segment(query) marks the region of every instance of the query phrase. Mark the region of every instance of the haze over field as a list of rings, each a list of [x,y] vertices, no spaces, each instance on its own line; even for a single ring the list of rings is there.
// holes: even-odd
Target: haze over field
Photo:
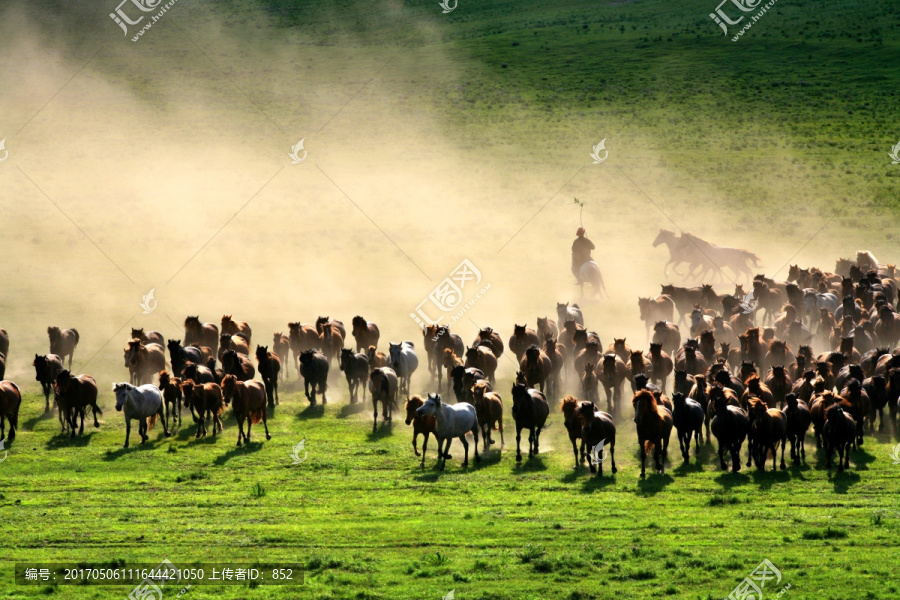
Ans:
[[[751,122],[713,111],[688,115],[677,138],[665,133],[678,122],[677,111],[650,110],[630,101],[632,78],[615,74],[628,60],[614,43],[601,41],[595,49],[605,65],[589,73],[600,82],[595,100],[569,99],[564,89],[551,110],[517,73],[541,67],[541,59],[499,67],[476,46],[472,29],[455,41],[447,19],[465,16],[386,3],[367,11],[354,2],[332,12],[320,6],[309,23],[285,23],[298,17],[284,6],[271,10],[236,4],[177,4],[136,44],[126,38],[100,7],[87,4],[6,4],[0,24],[5,50],[0,59],[0,130],[10,154],[0,168],[0,192],[5,220],[2,309],[12,340],[9,377],[27,379],[32,353],[46,351],[46,325],[78,328],[83,337],[75,358],[80,368],[107,378],[124,378],[120,351],[131,325],[159,330],[175,339],[187,313],[215,322],[226,312],[253,324],[256,342],[266,343],[291,320],[309,321],[326,314],[346,322],[358,313],[381,324],[387,339],[420,339],[409,313],[464,257],[475,263],[492,289],[457,327],[468,341],[478,325],[491,325],[507,336],[512,325],[552,313],[556,301],[578,300],[569,269],[569,247],[580,218],[572,197],[585,201],[583,220],[613,298],[587,307],[589,321],[606,342],[614,334],[643,339],[635,297],[657,293],[667,252],[650,244],[660,227],[680,227],[718,243],[749,248],[761,255],[766,275],[785,277],[787,261],[832,268],[835,259],[868,247],[884,262],[893,262],[891,237],[871,235],[865,228],[878,219],[877,231],[891,230],[897,219],[871,199],[890,189],[886,178],[845,197],[837,165],[825,179],[808,177],[820,167],[789,132],[757,109]],[[731,125],[735,134],[692,160],[691,132]],[[590,148],[605,137],[609,159],[592,165]],[[159,308],[144,316],[138,302],[153,288]],[[287,152],[303,137],[308,156],[294,165]],[[666,67],[658,62],[646,72],[665,91]],[[742,199],[748,179],[759,192],[760,207]],[[761,142],[764,159],[742,162],[740,155]],[[508,37],[529,42],[540,31],[516,33],[513,19]],[[733,186],[717,171],[736,161]],[[830,221],[846,199],[857,205]],[[608,26],[600,14],[591,16],[592,27]],[[879,170],[889,162],[878,145]],[[719,173],[705,180],[693,168]],[[594,34],[587,26],[571,35]]]

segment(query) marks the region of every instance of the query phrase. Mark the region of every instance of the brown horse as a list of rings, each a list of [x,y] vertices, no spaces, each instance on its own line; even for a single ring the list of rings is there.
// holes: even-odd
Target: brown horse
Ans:
[[[559,331],[556,321],[546,317],[537,317],[537,332],[539,339],[545,339],[548,334],[555,339],[558,339]]]
[[[356,404],[358,400],[358,393],[361,386],[362,389],[363,402],[365,402],[366,394],[366,382],[368,378],[370,367],[369,362],[365,354],[359,353],[354,353],[350,348],[344,348],[341,352],[339,368],[344,372],[348,384],[348,388],[350,396],[350,404]]]
[[[777,408],[769,408],[766,403],[758,398],[751,398],[749,414],[750,422],[750,437],[753,441],[752,447],[753,458],[759,470],[765,471],[765,464],[768,452],[772,452],[773,464],[773,470],[777,470],[776,463],[778,446],[781,445],[781,469],[785,470],[784,452],[787,435],[787,422],[785,414]]]
[[[352,329],[352,334],[356,342],[356,352],[366,349],[370,346],[377,346],[380,338],[380,332],[378,327],[375,323],[366,321],[366,319],[361,316],[358,315],[353,318],[351,323]]]
[[[486,327],[479,330],[479,332],[472,344],[473,347],[484,346],[490,349],[496,358],[499,359],[502,355],[505,348],[502,339],[499,334],[489,327]]]
[[[494,429],[499,429],[501,437],[501,450],[505,447],[503,420],[503,409],[501,396],[497,393],[492,391],[490,386],[485,380],[474,384],[474,405],[479,426],[481,427],[483,443],[485,450],[494,443],[490,432]]]
[[[573,451],[575,462],[574,468],[578,469],[580,465],[586,458],[585,447],[585,443],[582,437],[582,429],[583,423],[582,418],[578,413],[579,407],[583,404],[591,405],[591,411],[593,414],[594,408],[590,402],[582,402],[569,395],[562,398],[560,405],[560,410],[563,414],[564,418],[564,424],[569,436]],[[576,442],[581,439],[580,449]]]
[[[131,384],[140,385],[151,383],[154,375],[165,369],[165,352],[162,346],[156,343],[144,344],[137,337],[128,342],[124,350],[126,366],[129,370],[131,377]]]
[[[339,362],[340,356],[340,352],[343,347],[344,339],[338,326],[330,322],[328,323],[322,323],[319,333],[319,347],[328,360],[329,364],[334,360]]]
[[[132,327],[131,334],[131,338],[139,338],[144,344],[153,343],[159,344],[160,346],[165,347],[166,345],[163,334],[157,331],[152,331],[145,333],[143,328],[137,329]]]
[[[710,386],[710,406],[715,415],[712,420],[712,432],[718,440],[718,454],[721,468],[727,471],[727,465],[724,458],[726,452],[730,453],[732,461],[732,470],[736,473],[741,469],[740,450],[744,440],[748,435],[750,426],[747,414],[740,407],[730,404],[727,392],[731,391],[717,386]]]
[[[383,352],[377,351],[375,346],[369,346],[366,356],[367,357],[370,368],[379,368],[387,366],[387,356]]]
[[[482,346],[474,346],[467,349],[465,354],[466,358],[464,365],[467,368],[476,368],[482,371],[491,383],[495,383],[495,373],[498,365],[497,358],[492,351],[490,347],[482,345]]]
[[[638,302],[640,314],[640,318],[645,324],[648,339],[649,339],[651,326],[659,322],[669,322],[674,321],[675,308],[675,304],[671,297],[667,295],[661,295],[654,298],[643,298],[639,297]]]
[[[218,327],[212,323],[201,323],[199,316],[188,316],[184,323],[185,337],[184,342],[184,346],[205,346],[209,347],[214,355],[218,356],[219,332]]]
[[[9,422],[9,442],[15,441],[16,430],[18,426],[18,416],[21,403],[21,394],[17,385],[11,381],[3,380],[0,383],[0,443],[6,438],[5,427],[5,423],[8,418]]]
[[[45,396],[45,412],[49,412],[51,409],[49,397],[55,383],[57,375],[63,368],[62,360],[58,355],[50,354],[41,356],[35,353],[33,364],[36,375],[36,380],[41,383],[42,389]],[[60,411],[59,416],[61,426],[64,420]]]
[[[438,380],[438,391],[440,394],[443,377],[443,372],[441,366],[441,361],[446,349],[452,349],[458,358],[464,356],[465,346],[461,337],[457,334],[451,333],[448,326],[444,326],[437,329],[435,335],[434,344],[432,352],[434,356]],[[448,394],[451,386],[451,372],[448,368],[447,374]]]
[[[595,365],[589,362],[584,365],[584,370],[581,376],[581,382],[582,392],[587,401],[596,406],[599,406],[599,379],[595,371]],[[607,393],[608,406],[609,408],[609,397]]]
[[[643,351],[633,351],[626,365],[626,368],[631,380],[632,390],[634,392],[638,390],[634,379],[636,375],[650,373],[652,366],[649,358],[643,356]]]
[[[666,394],[666,383],[667,379],[674,369],[674,365],[671,357],[666,352],[662,351],[661,345],[650,343],[650,355],[649,359],[651,364],[650,375],[651,382],[658,383],[662,394]]]
[[[300,365],[299,374],[304,378],[304,390],[307,398],[311,405],[316,405],[316,397],[317,393],[321,393],[323,406],[327,404],[327,398],[326,396],[328,373],[330,365],[326,356],[322,353],[313,349],[302,352],[300,356]]]
[[[78,331],[74,329],[68,329],[62,330],[58,327],[51,326],[47,329],[50,345],[50,354],[55,354],[61,357],[64,362],[67,355],[68,357],[68,368],[71,369],[73,355],[80,338]]]
[[[645,458],[652,450],[655,468],[658,474],[664,474],[665,464],[670,435],[673,425],[673,418],[669,409],[664,406],[658,405],[656,398],[651,391],[644,389],[636,392],[632,400],[635,411],[634,421],[636,426],[641,456],[641,478],[645,478]]]
[[[378,402],[382,403],[382,416],[384,421],[391,422],[393,410],[398,408],[397,401],[397,394],[399,387],[399,380],[395,372],[389,367],[376,368],[372,370],[369,377],[369,388],[374,407],[373,424],[373,434],[377,429]],[[439,446],[439,460],[440,458],[441,450]]]
[[[619,413],[622,396],[622,387],[625,380],[628,376],[628,369],[623,359],[614,354],[610,353],[603,356],[602,362],[600,365],[599,379],[603,386],[606,394],[608,412],[615,415]]]
[[[250,325],[244,321],[237,321],[232,319],[232,315],[223,315],[221,321],[221,333],[224,334],[237,335],[243,337],[249,346],[252,338],[252,333]]]
[[[521,362],[523,356],[528,348],[533,345],[540,346],[540,340],[536,332],[526,325],[522,325],[514,324],[514,334],[509,338],[509,348],[515,353],[517,361]]]
[[[319,334],[314,326],[297,322],[288,323],[290,347],[293,354],[293,361],[295,370],[299,370],[299,359],[301,354],[307,350],[316,349],[319,345]]]
[[[424,466],[426,449],[429,436],[436,433],[436,418],[432,415],[418,415],[416,410],[425,404],[420,396],[415,395],[407,400],[405,407],[407,416],[405,421],[407,425],[413,424],[413,434],[412,443],[416,457],[421,455],[417,447],[417,438],[421,433],[423,436],[423,440],[421,456],[422,458],[421,465]],[[440,453],[440,446],[437,451]]]
[[[284,366],[290,357],[290,338],[279,331],[273,334],[273,351],[278,357],[281,364]],[[282,380],[286,380],[286,369],[282,369],[280,373]]]
[[[607,346],[606,353],[614,353],[623,361],[627,361],[631,354],[632,350],[630,346],[626,342],[626,338],[613,338],[613,342]]]
[[[529,387],[537,389],[539,385],[542,394],[544,391],[545,383],[548,379],[552,371],[552,363],[546,353],[535,344],[528,347],[520,361],[520,369],[525,373]]]
[[[652,343],[657,343],[661,344],[663,351],[670,353],[676,352],[681,345],[681,336],[679,328],[675,323],[666,321],[657,321],[654,326],[654,333],[652,339]]]
[[[183,394],[182,395],[181,380],[177,377],[173,377],[166,371],[164,370],[159,372],[159,388],[163,396],[163,402],[165,410],[165,419],[173,428],[177,425],[181,426],[181,413]]]
[[[565,365],[566,359],[566,348],[549,335],[545,340],[543,350],[551,360],[551,372],[548,384],[548,396],[554,398],[560,395],[561,375]]]
[[[521,429],[529,429],[529,445],[528,454],[529,458],[539,454],[539,438],[549,413],[549,406],[543,393],[529,387],[525,382],[526,375],[520,370],[517,374],[517,379],[512,389],[513,404],[512,411],[516,426],[516,436],[517,446],[516,461],[521,463],[522,459],[520,448]]]
[[[585,363],[590,363],[595,365],[599,364],[602,359],[602,354],[598,343],[591,341],[586,343],[582,349],[576,354],[574,361],[574,367],[576,372],[583,372]]]
[[[213,383],[195,384],[191,379],[182,383],[182,389],[184,396],[184,405],[191,409],[193,419],[197,425],[195,439],[208,434],[206,420],[211,417],[213,421],[213,436],[222,431],[222,422],[220,416],[224,411],[225,404],[220,385]]]
[[[222,393],[226,403],[231,402],[234,415],[237,421],[239,432],[237,447],[241,446],[242,440],[249,444],[251,440],[251,424],[263,423],[267,440],[271,439],[267,426],[267,392],[262,383],[255,381],[238,381],[234,375],[225,375],[222,384]],[[247,430],[245,434],[243,427],[245,419],[247,423]]]
[[[72,376],[68,370],[63,370],[58,373],[56,381],[56,389],[59,395],[60,410],[64,411],[71,433],[71,438],[76,437],[77,417],[81,416],[79,435],[84,434],[84,420],[86,408],[90,406],[93,412],[94,426],[98,429],[100,425],[96,415],[103,413],[97,405],[98,389],[95,379],[89,375]]]
[[[435,352],[435,347],[438,339],[439,327],[435,325],[423,326],[423,344],[428,360],[428,368],[429,374],[433,377],[437,374],[436,371],[440,369],[439,363],[440,355]]]
[[[766,376],[765,383],[773,395],[774,406],[784,406],[786,395],[792,390],[792,382],[784,366],[772,366]]]
[[[347,338],[346,330],[342,322],[336,319],[331,319],[327,316],[317,318],[315,326],[318,333],[321,334],[324,330],[326,325],[331,325],[333,330],[339,333],[342,340]]]
[[[596,410],[593,404],[586,402],[580,402],[577,411],[583,423],[582,434],[583,444],[591,450],[591,459],[589,464],[592,474],[596,469],[598,477],[602,477],[602,469],[605,458],[596,454],[600,451],[600,447],[608,447],[611,460],[611,470],[614,475],[617,471],[614,458],[614,452],[616,440],[616,427],[611,414]],[[595,461],[595,457],[600,460]]]
[[[843,471],[845,467],[849,469],[850,450],[857,435],[858,424],[844,411],[844,407],[838,404],[828,408],[826,412],[826,421],[823,428],[823,436],[825,444],[826,459],[826,468],[832,468],[832,453],[836,449],[839,457],[838,472]]]
[[[217,357],[221,363],[224,351],[233,350],[241,354],[249,356],[250,352],[248,340],[242,336],[223,333],[221,334]]]
[[[279,403],[278,392],[278,386],[279,374],[281,370],[281,363],[278,356],[274,353],[268,351],[268,347],[257,345],[255,352],[258,366],[258,370],[263,380],[264,387],[269,408]],[[249,437],[249,426],[248,428],[248,439]]]
[[[811,423],[811,416],[809,408],[806,403],[799,399],[796,394],[790,393],[786,395],[784,412],[787,422],[787,437],[791,444],[790,456],[794,464],[800,464],[801,460],[805,463],[805,446],[804,441],[809,427]]]
[[[254,378],[256,371],[252,363],[246,354],[236,352],[235,350],[227,350],[223,353],[222,360],[223,373],[235,375],[240,381],[247,381]]]

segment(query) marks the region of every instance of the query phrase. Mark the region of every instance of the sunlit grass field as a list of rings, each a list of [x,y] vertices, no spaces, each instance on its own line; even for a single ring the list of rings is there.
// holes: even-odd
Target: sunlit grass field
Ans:
[[[666,474],[640,479],[636,439],[630,418],[620,420],[616,457],[619,474],[596,479],[584,467],[573,471],[574,461],[559,412],[552,412],[539,457],[516,464],[513,421],[506,407],[506,449],[486,452],[480,464],[461,469],[462,447],[455,441],[445,473],[436,471],[432,438],[424,470],[413,453],[402,414],[372,434],[370,403],[361,412],[346,405],[346,392],[337,384],[327,407],[310,407],[301,392],[285,393],[270,422],[271,441],[255,426],[251,445],[236,448],[236,424],[229,411],[223,435],[196,440],[190,417],[167,440],[157,424],[147,444],[123,450],[124,424],[105,393],[101,428],[71,442],[60,435],[56,419],[42,417],[35,394],[26,395],[22,428],[0,471],[3,481],[0,509],[7,534],[2,565],[4,581],[11,581],[13,561],[118,564],[255,562],[300,564],[306,573],[303,587],[195,586],[187,593],[196,598],[440,598],[455,589],[456,598],[723,598],[765,558],[780,570],[792,598],[895,598],[898,592],[893,564],[900,519],[897,501],[897,468],[890,460],[891,439],[868,437],[844,474],[827,471],[810,435],[806,465],[772,473],[744,467],[738,475],[719,471],[713,446],[701,445],[700,456],[684,466],[673,434]],[[4,598],[125,598],[131,587],[5,586]],[[293,465],[291,449],[304,439],[306,461]],[[506,397],[510,381],[500,381],[499,390]]]

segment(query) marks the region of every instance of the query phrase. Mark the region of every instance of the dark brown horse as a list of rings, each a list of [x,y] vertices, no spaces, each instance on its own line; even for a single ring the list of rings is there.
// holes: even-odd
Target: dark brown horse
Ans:
[[[375,323],[366,321],[362,316],[357,315],[353,318],[351,323],[352,329],[352,334],[356,342],[356,353],[366,349],[370,346],[377,346],[380,338],[380,332],[378,327]]]
[[[339,362],[340,358],[340,352],[343,347],[344,341],[344,336],[342,332],[342,325],[338,325],[339,321],[329,321],[316,324],[319,331],[319,347],[330,363],[334,360],[335,362]]]
[[[826,412],[826,421],[823,428],[823,434],[826,456],[826,468],[831,468],[833,451],[837,450],[839,459],[838,468],[839,472],[849,467],[850,455],[850,450],[857,436],[858,425],[845,411],[843,406],[836,404],[828,408]]]
[[[490,349],[494,356],[498,359],[502,356],[505,348],[502,339],[499,334],[489,327],[486,327],[479,330],[479,332],[472,344],[473,347],[484,346]]]
[[[547,317],[537,317],[537,332],[539,339],[545,339],[548,334],[555,339],[558,339],[559,331],[556,321]]]
[[[446,349],[450,349],[455,353],[457,357],[464,357],[465,347],[461,337],[457,334],[451,333],[449,327],[445,326],[437,329],[435,334],[434,345],[432,350],[434,357],[437,372],[438,382],[438,392],[440,393],[443,379],[442,364],[443,357]],[[448,394],[451,386],[451,372],[448,368],[447,374]]]
[[[544,394],[528,386],[525,382],[526,374],[520,371],[517,374],[517,380],[512,389],[513,405],[512,412],[516,425],[516,437],[517,445],[516,462],[522,462],[522,455],[520,449],[521,429],[529,429],[529,445],[528,454],[529,458],[539,454],[539,438],[549,413],[549,406]]]
[[[50,354],[42,356],[35,354],[33,365],[35,369],[36,376],[36,380],[41,383],[42,389],[45,396],[45,412],[49,412],[51,409],[49,397],[55,383],[58,373],[63,370],[63,365],[62,360],[58,355]],[[63,422],[63,416],[60,411],[59,416],[61,426]]]
[[[566,361],[566,348],[552,337],[548,336],[545,340],[543,350],[551,360],[551,372],[548,383],[548,395],[551,399],[560,396],[561,377]]]
[[[58,327],[51,326],[47,329],[50,345],[50,354],[59,355],[64,362],[67,355],[68,357],[68,368],[71,369],[73,355],[80,338],[78,331],[74,329],[68,329],[62,330]]]
[[[568,433],[570,441],[572,445],[575,463],[574,468],[578,469],[580,465],[586,459],[585,448],[585,443],[582,437],[583,418],[578,414],[579,405],[586,404],[591,406],[590,410],[593,414],[594,408],[590,402],[582,402],[572,396],[564,396],[560,403],[560,410],[563,414],[564,420],[564,425]],[[580,449],[576,442],[581,439]]]
[[[18,421],[19,410],[21,403],[21,394],[17,385],[11,381],[3,380],[0,383],[0,443],[6,438],[5,425],[7,419],[9,422],[9,441],[13,442],[15,438]]]
[[[499,429],[501,437],[501,449],[505,446],[503,420],[503,409],[501,395],[491,390],[490,384],[484,380],[473,384],[473,404],[476,410],[476,414],[482,433],[483,446],[486,450],[494,443],[491,433],[493,429]]]
[[[652,339],[652,343],[657,343],[661,344],[662,348],[665,352],[672,353],[678,350],[681,345],[681,336],[679,328],[675,323],[664,321],[657,321],[654,326],[654,333]]]
[[[666,381],[674,369],[674,365],[671,357],[667,353],[663,351],[660,344],[650,343],[650,354],[649,359],[651,364],[650,375],[651,382],[658,384],[662,393],[666,394]]]
[[[221,334],[217,357],[219,361],[222,361],[222,357],[225,351],[232,350],[244,355],[250,356],[249,341],[242,336],[224,333]]]
[[[725,389],[718,386],[713,386],[709,388],[710,403],[714,410],[715,415],[712,420],[712,432],[718,442],[718,452],[721,468],[727,470],[727,465],[724,456],[727,451],[731,454],[733,472],[737,473],[741,469],[740,450],[742,445],[749,432],[749,420],[747,414],[739,407],[730,404]]]
[[[263,381],[266,396],[269,408],[279,403],[278,392],[278,386],[279,374],[281,370],[281,363],[278,356],[274,353],[268,351],[268,347],[257,345],[255,352],[258,366],[258,370]],[[247,438],[249,438],[249,425]]]
[[[750,403],[749,415],[750,423],[750,439],[752,439],[752,448],[753,458],[758,469],[764,471],[767,454],[771,451],[773,462],[773,470],[777,470],[776,464],[778,447],[781,446],[781,470],[785,469],[784,453],[787,435],[787,422],[786,415],[780,410],[776,408],[769,408],[766,403],[758,398],[751,398]]]
[[[798,398],[796,394],[789,393],[786,397],[783,411],[787,420],[787,437],[791,444],[790,456],[794,464],[800,464],[802,456],[802,462],[805,463],[805,437],[811,423],[811,415],[808,405],[803,401]]]
[[[464,367],[468,368],[472,367],[481,370],[492,384],[495,383],[495,374],[498,364],[497,358],[489,346],[483,345],[470,347],[466,350]]]
[[[267,440],[271,439],[267,426],[267,390],[259,381],[238,381],[234,375],[225,375],[222,384],[222,393],[226,403],[231,402],[233,412],[238,424],[239,433],[237,446],[241,446],[242,440],[249,444],[251,440],[251,424],[263,423]],[[247,429],[245,434],[243,426],[246,419]]]
[[[223,353],[222,360],[223,373],[235,375],[240,381],[247,381],[254,378],[256,371],[250,359],[247,355],[231,350],[227,350]]]
[[[645,458],[652,451],[656,472],[663,475],[670,435],[673,425],[673,419],[670,410],[664,406],[658,405],[656,398],[651,391],[644,389],[636,392],[632,400],[635,411],[634,421],[636,426],[641,456],[641,478],[645,478]]]
[[[595,368],[600,382],[603,386],[606,394],[608,412],[615,415],[619,414],[623,390],[622,389],[625,379],[628,378],[628,370],[625,362],[618,356],[611,353],[604,355],[599,369]]]
[[[182,388],[185,406],[191,409],[193,419],[197,425],[195,439],[208,434],[206,423],[208,418],[213,418],[213,436],[222,431],[222,422],[220,416],[224,411],[225,404],[220,385],[213,383],[196,384],[190,380],[182,382]]]
[[[316,405],[316,394],[321,392],[323,405],[327,404],[326,392],[327,388],[327,380],[329,368],[329,362],[326,356],[319,351],[310,349],[301,353],[300,358],[300,375],[304,380],[304,387],[306,396],[311,405]]]
[[[611,470],[614,475],[617,471],[615,464],[614,454],[616,439],[616,428],[613,418],[610,414],[597,410],[592,403],[582,402],[578,404],[577,412],[583,424],[581,436],[584,444],[590,451],[589,467],[593,474],[596,469],[598,477],[602,477],[603,463],[606,457],[598,455],[602,448],[609,448],[609,455],[611,459]]]
[[[369,374],[369,362],[367,356],[362,353],[354,353],[350,348],[344,348],[341,353],[340,362],[340,370],[344,372],[348,385],[351,404],[357,404],[359,387],[362,387],[363,393],[363,402],[365,402],[366,394],[366,384]]]
[[[369,376],[369,388],[374,408],[373,423],[373,433],[377,431],[378,402],[382,404],[382,417],[384,422],[392,422],[392,411],[397,409],[397,394],[399,387],[399,380],[395,372],[389,367],[380,367],[372,370]],[[441,449],[439,443],[438,458],[441,459]]]
[[[669,322],[674,321],[675,304],[671,297],[665,295],[661,295],[654,298],[639,298],[638,302],[640,314],[640,318],[645,324],[648,339],[651,327],[658,322]]]
[[[77,417],[81,416],[79,435],[84,434],[84,420],[86,408],[91,407],[94,419],[94,426],[98,429],[100,425],[96,415],[103,413],[97,405],[98,389],[95,379],[89,375],[72,376],[68,370],[63,370],[58,373],[56,383],[61,408],[64,412],[71,431],[71,438],[75,438],[77,425]]]
[[[544,392],[545,384],[552,372],[552,363],[546,353],[535,344],[528,347],[524,355],[520,360],[520,370],[525,373],[527,381],[529,387],[537,389],[539,386],[541,392]]]
[[[210,348],[214,355],[218,356],[219,332],[218,327],[212,323],[202,323],[198,316],[189,316],[185,319],[184,326],[185,333],[184,346],[206,346]]]

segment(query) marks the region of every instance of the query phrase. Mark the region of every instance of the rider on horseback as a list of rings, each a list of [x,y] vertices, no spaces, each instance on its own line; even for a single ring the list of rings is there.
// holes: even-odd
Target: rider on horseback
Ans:
[[[582,285],[584,282],[581,276],[581,268],[584,263],[592,260],[591,251],[596,248],[593,243],[585,236],[585,229],[580,226],[576,232],[577,236],[572,245],[572,264],[571,269],[577,280],[575,285]]]

